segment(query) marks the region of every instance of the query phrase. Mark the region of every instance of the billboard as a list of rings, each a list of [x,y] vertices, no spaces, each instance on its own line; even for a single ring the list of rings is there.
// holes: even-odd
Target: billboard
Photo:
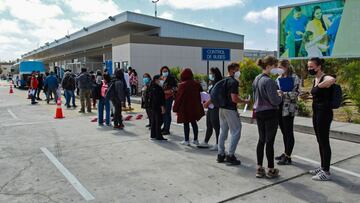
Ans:
[[[301,58],[318,57],[329,58],[360,57],[360,0],[323,0],[309,3],[280,7],[279,12],[278,52],[280,58]]]

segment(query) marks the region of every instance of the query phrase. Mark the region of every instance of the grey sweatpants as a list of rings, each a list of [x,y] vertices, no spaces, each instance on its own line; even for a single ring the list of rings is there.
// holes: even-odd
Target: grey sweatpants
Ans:
[[[233,110],[224,109],[220,108],[219,110],[220,128],[221,128],[220,132],[218,148],[218,154],[225,154],[225,141],[226,141],[228,137],[229,129],[231,136],[229,146],[228,155],[234,155],[239,141],[241,136],[241,132],[242,126],[241,122],[240,117],[237,111]]]

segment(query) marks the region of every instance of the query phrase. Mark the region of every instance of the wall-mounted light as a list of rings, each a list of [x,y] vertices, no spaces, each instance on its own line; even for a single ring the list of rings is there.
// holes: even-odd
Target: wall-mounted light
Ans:
[[[115,21],[115,18],[111,16],[108,17],[110,21]]]
[[[68,35],[64,36],[69,39],[70,39],[70,36]]]
[[[58,43],[58,40],[55,40],[56,43]]]
[[[49,42],[46,42],[45,45],[48,46],[50,45]]]
[[[84,27],[83,28],[84,31],[88,31],[88,28]]]

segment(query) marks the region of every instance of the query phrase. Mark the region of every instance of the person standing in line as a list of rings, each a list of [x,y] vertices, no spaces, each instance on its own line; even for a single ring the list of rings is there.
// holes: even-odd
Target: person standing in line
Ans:
[[[58,97],[57,90],[59,86],[59,83],[57,78],[54,72],[52,71],[51,71],[49,76],[45,78],[44,86],[46,86],[48,98],[47,99],[47,104],[49,104],[50,100],[49,94],[50,95],[54,95],[55,101],[56,104]]]
[[[163,115],[165,112],[165,96],[162,88],[160,85],[160,75],[155,75],[151,84],[149,93],[150,95],[151,116],[151,139],[155,139],[160,141],[164,141],[168,140],[164,138],[161,132],[161,126],[163,121]]]
[[[88,73],[86,68],[82,68],[81,71],[80,75],[76,78],[76,82],[78,89],[79,87],[80,98],[81,108],[79,112],[80,113],[85,113],[85,103],[86,105],[88,114],[89,113],[91,113],[91,94],[92,84],[91,75]]]
[[[138,76],[136,70],[134,69],[131,74],[130,77],[130,82],[129,80],[131,87],[131,95],[135,96],[137,95],[138,83]]]
[[[66,104],[67,108],[71,108],[70,101],[71,99],[72,101],[73,108],[77,107],[76,106],[75,101],[75,79],[72,75],[70,71],[66,71],[68,72],[65,72],[65,75],[62,81],[61,85],[64,90],[65,97],[66,101],[65,106]]]
[[[312,106],[313,112],[313,124],[317,140],[319,147],[320,156],[321,160],[321,167],[308,172],[313,175],[312,179],[318,181],[326,181],[331,180],[330,168],[331,158],[331,149],[329,136],[331,124],[333,119],[333,112],[331,103],[333,91],[334,91],[333,86],[337,80],[335,78],[324,73],[324,59],[316,58],[311,58],[308,62],[308,70],[309,74],[315,76],[314,84],[311,93],[313,97],[313,102]]]
[[[38,103],[35,99],[36,99],[36,93],[38,86],[38,81],[36,77],[36,73],[34,72],[33,71],[30,81],[30,90],[31,104],[34,105]]]
[[[49,72],[45,72],[44,84],[43,89],[44,93],[46,96],[46,100],[49,98],[51,101],[53,98],[52,94],[49,95],[48,93],[48,89],[46,84],[45,86],[45,81],[48,76],[50,75]]]
[[[211,68],[210,71],[209,77],[210,85],[208,89],[207,97],[208,97],[207,101],[203,104],[204,108],[207,108],[208,110],[206,114],[206,124],[207,128],[206,131],[206,135],[203,143],[202,143],[197,147],[202,148],[209,148],[209,144],[208,143],[215,129],[216,143],[211,149],[213,151],[218,151],[218,142],[220,131],[219,109],[219,108],[214,106],[211,102],[210,97],[209,95],[212,89],[217,83],[223,79],[222,75],[219,69],[217,68]]]
[[[143,76],[143,87],[141,93],[142,93],[141,102],[141,108],[146,110],[147,116],[148,116],[149,124],[144,127],[150,128],[151,126],[151,117],[152,119],[151,110],[151,105],[150,90],[151,81],[152,81],[151,77],[149,73],[145,73]]]
[[[112,82],[112,85],[110,85],[106,98],[110,99],[113,105],[115,110],[114,113],[114,129],[118,129],[122,130],[124,127],[122,117],[122,103],[126,101],[125,100],[127,88],[124,78],[124,74],[123,70],[119,69],[118,68],[115,72],[115,77]]]
[[[180,82],[173,108],[173,112],[177,113],[177,123],[184,123],[184,130],[185,140],[180,144],[190,146],[189,138],[190,130],[190,123],[193,129],[194,137],[193,144],[199,145],[198,138],[198,127],[197,122],[205,115],[203,107],[201,101],[200,93],[202,92],[202,88],[200,84],[196,81],[194,79],[191,69],[187,68],[182,71],[181,76],[181,84]]]
[[[239,87],[240,67],[238,63],[232,63],[228,65],[228,77],[226,78],[226,82],[224,86],[224,89],[226,97],[222,99],[224,99],[225,106],[220,107],[219,111],[220,127],[221,129],[219,137],[218,151],[218,155],[217,162],[220,163],[226,162],[231,165],[240,165],[241,161],[236,158],[235,153],[237,146],[241,136],[241,132],[242,126],[239,114],[237,108],[237,103],[249,103],[249,101],[239,98]],[[231,138],[229,146],[228,154],[225,153],[225,141],[227,141],[229,129],[231,134]]]
[[[268,178],[274,178],[278,177],[279,173],[278,169],[274,168],[274,144],[277,131],[279,123],[278,113],[280,105],[282,101],[282,96],[275,81],[270,78],[270,74],[278,74],[280,70],[276,68],[278,61],[275,57],[271,56],[267,56],[262,59],[258,59],[257,65],[263,69],[262,74],[258,75],[255,79],[253,83],[254,97],[254,110],[256,114],[257,126],[258,126],[259,138],[257,146],[257,165],[256,178],[262,178],[265,176]],[[266,172],[263,166],[263,162],[264,150],[266,144],[266,155],[268,162],[268,171]]]
[[[275,160],[278,160],[278,165],[288,165],[292,163],[291,156],[295,143],[293,125],[294,127],[294,119],[297,112],[297,105],[298,97],[300,93],[300,87],[301,81],[297,75],[293,72],[293,68],[289,60],[284,59],[279,62],[279,68],[283,70],[283,74],[280,75],[277,79],[277,83],[282,95],[282,102],[279,107],[280,107],[279,112],[279,124],[281,131],[283,135],[283,140],[285,149],[284,153],[277,157],[275,157]]]
[[[165,97],[165,112],[163,122],[162,134],[165,135],[170,135],[170,130],[172,118],[171,113],[172,109],[172,105],[174,100],[177,89],[178,84],[176,79],[172,74],[171,76],[170,70],[167,66],[163,66],[160,70],[161,77],[160,84],[162,87],[164,91]]]
[[[41,101],[42,99],[40,98],[40,94],[43,89],[44,84],[44,80],[43,76],[40,72],[39,70],[37,73],[38,85],[37,92],[36,90],[37,95],[36,100],[37,100]]]
[[[130,67],[129,66],[128,70],[121,69],[123,70],[125,85],[126,83],[126,98],[128,105],[128,109],[131,110],[131,96],[130,98],[131,92],[130,79],[130,75],[128,75],[132,72],[132,68]],[[126,108],[126,104],[124,101],[123,107]]]
[[[108,90],[110,82],[111,82],[111,78],[108,74],[104,74],[102,77],[103,79],[101,82],[100,96],[98,104],[98,122],[99,126],[103,126],[104,120],[104,107],[105,109],[105,123],[107,126],[111,126],[110,121],[110,101],[107,97],[106,99],[106,94]]]

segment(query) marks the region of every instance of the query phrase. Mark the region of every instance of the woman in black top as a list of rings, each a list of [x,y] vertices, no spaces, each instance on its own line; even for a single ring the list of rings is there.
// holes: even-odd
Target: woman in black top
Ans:
[[[325,181],[330,180],[330,174],[331,150],[329,136],[330,129],[331,123],[333,119],[333,113],[331,105],[331,98],[333,89],[333,85],[336,81],[334,77],[326,75],[323,70],[324,59],[313,58],[308,61],[308,70],[310,75],[314,75],[315,79],[313,87],[311,91],[313,98],[313,103],[312,107],[313,111],[313,124],[319,146],[320,155],[321,159],[321,167],[310,171],[309,173],[313,175],[312,179],[319,181]]]
[[[155,75],[151,84],[150,89],[151,114],[152,118],[150,119],[151,121],[151,139],[162,140],[168,140],[163,137],[163,136],[161,132],[161,126],[163,122],[163,114],[165,114],[165,97],[164,92],[161,86],[160,85],[160,75]]]

